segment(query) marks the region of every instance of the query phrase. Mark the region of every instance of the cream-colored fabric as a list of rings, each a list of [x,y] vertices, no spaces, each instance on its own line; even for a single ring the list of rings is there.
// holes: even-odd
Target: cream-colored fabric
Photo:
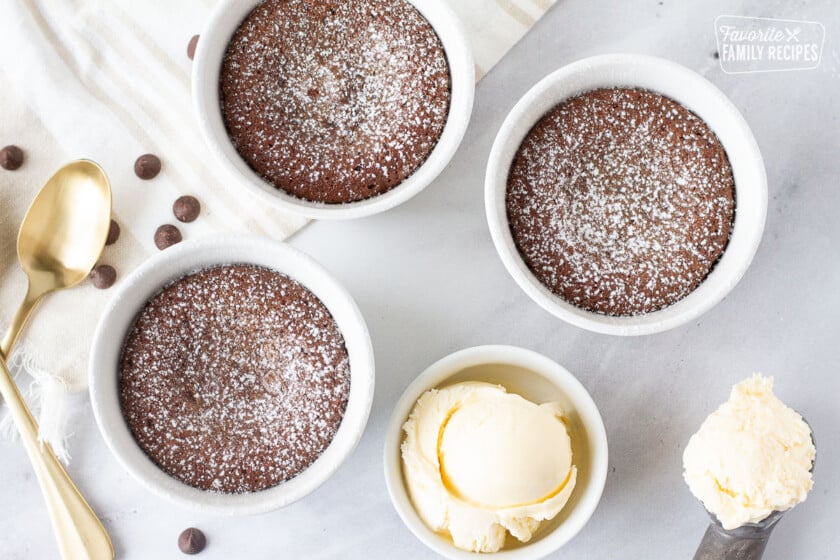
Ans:
[[[25,150],[27,160],[18,172],[0,171],[0,331],[6,328],[25,291],[25,279],[16,262],[15,243],[17,227],[35,193],[56,169],[71,159],[88,158],[100,163],[110,177],[114,195],[114,217],[123,229],[118,244],[106,248],[101,262],[113,264],[122,278],[156,250],[152,239],[155,228],[172,220],[171,203],[182,194],[194,194],[202,203],[203,211],[199,221],[179,226],[186,239],[223,231],[243,231],[283,240],[306,224],[303,219],[270,209],[247,197],[235,196],[208,155],[193,117],[189,90],[191,61],[186,56],[186,43],[199,31],[214,2],[207,0],[149,1],[112,0],[8,0],[0,18],[0,100],[0,145],[17,144]],[[73,290],[49,296],[33,318],[12,361],[25,393],[29,383],[19,375],[23,369],[36,378],[30,403],[39,411],[43,436],[63,454],[62,396],[66,390],[83,390],[87,385],[87,357],[97,320],[112,291],[100,291],[87,284]],[[478,78],[484,75],[550,6],[554,0],[447,0],[462,18],[474,48]],[[160,177],[143,182],[132,173],[135,158],[146,152],[158,154],[164,163]]]
[[[555,2],[555,0],[446,0],[460,17],[472,45],[476,66],[476,76],[479,81],[525,34]]]

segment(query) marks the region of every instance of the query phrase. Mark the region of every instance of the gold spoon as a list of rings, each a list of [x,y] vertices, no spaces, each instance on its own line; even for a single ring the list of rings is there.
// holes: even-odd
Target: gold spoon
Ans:
[[[37,195],[26,214],[18,234],[17,251],[20,263],[29,280],[27,294],[0,346],[0,352],[7,357],[32,310],[41,298],[52,291],[73,287],[87,278],[99,258],[105,243],[110,225],[111,195],[109,183],[102,169],[92,161],[81,160],[65,165],[52,176]]]
[[[17,246],[18,258],[29,282],[26,296],[0,346],[0,392],[18,429],[42,490],[56,534],[62,557],[66,560],[110,560],[114,558],[113,546],[106,530],[67,474],[48,444],[39,441],[38,426],[9,373],[5,360],[33,309],[43,296],[54,291],[75,286],[88,276],[102,253],[110,224],[111,198],[110,185],[102,169],[94,162],[79,160],[64,166],[49,179],[30,206],[19,231]]]

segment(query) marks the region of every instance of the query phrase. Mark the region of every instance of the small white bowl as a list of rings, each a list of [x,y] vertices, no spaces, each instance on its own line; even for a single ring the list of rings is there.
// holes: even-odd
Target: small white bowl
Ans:
[[[496,249],[508,271],[520,287],[544,309],[571,324],[600,333],[629,336],[657,333],[690,322],[716,305],[734,288],[749,267],[761,240],[767,211],[767,182],[763,159],[749,126],[732,102],[710,82],[690,69],[661,58],[630,54],[611,54],[584,59],[568,65],[551,74],[536,85],[517,103],[502,125],[491,151],[485,181],[485,200],[488,223]],[[664,309],[639,316],[613,317],[584,310],[555,295],[536,278],[520,256],[509,228],[505,200],[510,165],[523,140],[540,118],[561,102],[590,90],[610,87],[634,87],[654,91],[677,101],[703,119],[720,140],[728,156],[735,180],[736,206],[734,225],[729,243],[721,259],[700,286],[685,298]]]
[[[490,556],[504,560],[537,560],[561,548],[581,530],[593,514],[599,502],[606,482],[608,463],[608,448],[605,428],[597,407],[589,394],[577,379],[563,367],[543,355],[520,347],[493,345],[469,348],[449,355],[430,366],[411,383],[396,404],[386,432],[384,452],[385,479],[393,505],[404,523],[418,539],[435,552],[452,560],[471,560]],[[414,509],[404,482],[400,447],[404,437],[402,427],[420,396],[429,390],[465,381],[482,381],[500,385],[534,402],[559,402],[568,418],[573,452],[573,462],[578,468],[577,482],[569,502],[554,519],[543,522],[531,541],[523,544],[508,535],[505,549],[490,555],[470,552],[456,548],[448,536],[436,533],[427,527]]]
[[[451,97],[448,118],[439,141],[427,160],[405,181],[383,194],[366,200],[343,204],[327,204],[309,201],[290,195],[268,183],[252,170],[235,149],[226,131],[220,108],[219,91],[220,70],[227,46],[233,34],[243,20],[261,0],[220,0],[213,10],[198,42],[193,66],[192,81],[193,101],[203,136],[215,159],[236,181],[232,187],[250,191],[267,203],[298,215],[313,219],[353,219],[380,213],[407,201],[428,186],[442,171],[454,155],[464,135],[471,115],[475,89],[475,70],[471,48],[459,19],[443,0],[408,0],[429,22],[441,40],[449,64],[451,81]]]
[[[365,429],[374,394],[374,357],[368,330],[359,309],[345,289],[309,256],[285,244],[265,238],[241,235],[228,235],[186,242],[165,250],[147,261],[124,280],[102,316],[95,333],[89,368],[90,394],[94,414],[101,433],[110,450],[127,471],[150,490],[173,501],[196,510],[233,515],[254,514],[281,508],[311,493],[334,473],[355,448]],[[187,485],[164,472],[147,456],[135,441],[122,414],[119,393],[119,360],[124,340],[137,314],[149,299],[167,284],[187,274],[210,265],[245,263],[263,266],[288,275],[312,291],[328,308],[344,337],[349,356],[351,381],[348,405],[336,436],[324,452],[311,466],[294,478],[277,486],[260,492],[245,494],[225,494],[204,491]]]

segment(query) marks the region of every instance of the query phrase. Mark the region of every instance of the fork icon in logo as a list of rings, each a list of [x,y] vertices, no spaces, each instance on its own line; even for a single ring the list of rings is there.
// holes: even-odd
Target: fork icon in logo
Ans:
[[[785,27],[786,37],[786,42],[799,42],[799,37],[798,37],[802,30],[801,27],[796,27],[792,29]]]

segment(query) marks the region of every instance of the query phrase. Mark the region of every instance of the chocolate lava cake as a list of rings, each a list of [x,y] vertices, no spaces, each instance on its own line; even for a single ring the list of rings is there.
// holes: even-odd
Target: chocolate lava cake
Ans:
[[[702,119],[675,101],[647,90],[619,88],[594,90],[564,102],[547,113],[526,136],[513,161],[508,177],[506,204],[509,226],[518,251],[531,271],[554,294],[583,309],[612,316],[629,316],[655,312],[679,301],[698,287],[722,256],[730,238],[735,212],[735,186],[731,167],[721,142]]]
[[[278,189],[304,200],[335,204],[360,201],[385,193],[407,179],[425,162],[437,144],[448,118],[451,88],[450,70],[442,44],[429,22],[408,2],[404,0],[265,0],[246,17],[232,37],[222,63],[220,83],[221,107],[226,129],[238,153],[256,173]]]
[[[203,490],[230,493],[255,492],[273,487],[298,475],[315,461],[335,437],[347,406],[350,384],[349,358],[343,337],[329,311],[312,292],[283,274],[261,267],[237,264],[208,268],[178,279],[149,300],[137,317],[125,341],[120,360],[120,399],[124,416],[139,446],[161,469],[186,484]]]

